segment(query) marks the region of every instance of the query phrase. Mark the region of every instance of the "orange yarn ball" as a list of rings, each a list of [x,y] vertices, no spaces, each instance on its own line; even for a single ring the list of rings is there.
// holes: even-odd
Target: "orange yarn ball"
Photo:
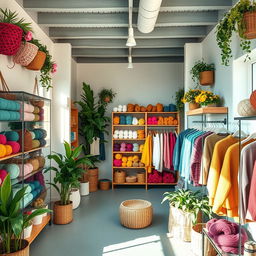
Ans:
[[[0,157],[2,157],[6,156],[6,149],[5,145],[1,144],[0,145]]]
[[[7,156],[12,154],[12,147],[9,145],[5,145],[6,150],[6,154]]]

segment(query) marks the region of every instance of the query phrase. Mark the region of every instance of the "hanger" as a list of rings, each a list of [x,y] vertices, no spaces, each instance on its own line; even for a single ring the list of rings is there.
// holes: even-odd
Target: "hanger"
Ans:
[[[251,140],[252,139],[256,139],[256,133],[253,133],[250,135],[245,139],[240,143],[243,144]]]
[[[239,129],[235,131],[232,136],[235,138],[239,137]],[[243,138],[247,137],[247,134],[241,130],[241,138]]]

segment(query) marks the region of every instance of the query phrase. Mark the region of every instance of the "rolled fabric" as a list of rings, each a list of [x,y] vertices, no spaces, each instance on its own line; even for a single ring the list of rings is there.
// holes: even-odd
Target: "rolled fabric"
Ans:
[[[24,165],[20,164],[19,163],[20,174],[19,172],[19,177],[23,177],[29,174],[30,173],[30,169],[25,163]]]
[[[43,116],[44,112],[44,108],[40,108],[39,114],[42,114]]]
[[[29,163],[24,164],[28,167],[29,171],[29,173],[33,172],[33,165],[30,163]]]
[[[32,184],[36,187],[34,189],[40,188],[40,186],[41,186],[39,181],[36,180],[31,182],[28,184]]]
[[[35,171],[39,169],[39,162],[37,158],[32,158],[30,159],[26,162],[32,164],[33,168],[33,171]]]
[[[0,98],[0,109],[3,110],[12,110],[16,111],[20,109],[20,103],[16,101],[4,99],[2,98]]]
[[[36,107],[42,108],[44,105],[44,101],[40,100],[32,100],[30,101],[33,106],[38,106]]]
[[[35,138],[35,133],[33,131],[29,131],[32,137],[32,140],[36,139]]]
[[[17,179],[15,178],[19,177],[20,172],[20,168],[19,167],[17,164],[6,164],[5,167],[6,171],[10,174],[10,178],[13,179]]]
[[[5,145],[7,141],[7,139],[5,135],[4,134],[0,134],[0,144],[4,144]]]
[[[25,130],[24,135],[24,150],[27,151],[31,150],[32,148],[32,137],[29,131]],[[22,132],[21,130],[17,133],[19,133],[19,138],[20,136],[19,140],[20,146],[22,143]]]
[[[9,141],[18,141],[19,139],[19,134],[15,131],[6,131],[1,133],[1,134],[5,135],[8,142]],[[3,144],[7,144],[5,143],[0,143]]]
[[[45,163],[45,158],[42,156],[38,156],[36,157],[39,162],[39,166],[40,168],[44,167]]]
[[[34,109],[34,106],[30,104],[24,103],[24,112],[33,113]],[[23,113],[23,110],[22,111]]]
[[[39,140],[40,144],[40,147],[42,147],[46,146],[46,142],[47,143],[45,139],[41,139]]]
[[[35,117],[36,116],[32,113],[26,112],[24,112],[24,121],[34,121]],[[22,120],[22,117],[21,118]]]
[[[0,185],[1,185],[5,178],[8,174],[8,172],[6,170],[2,169],[0,169]]]
[[[7,141],[6,144],[11,146],[12,148],[12,153],[15,154],[19,152],[20,150],[20,144],[18,142],[14,141]]]
[[[35,174],[35,178],[38,182],[39,181],[40,184],[42,188],[45,187],[45,183],[44,174],[43,176],[42,172],[37,173]]]
[[[10,116],[9,120],[12,121],[20,120],[21,115],[20,114],[19,112],[15,111],[9,111]]]
[[[36,106],[35,105],[33,113],[35,114],[39,114],[40,112],[40,108]]]
[[[6,157],[6,149],[5,145],[1,144],[0,145],[0,158],[4,157],[5,155]]]
[[[36,148],[40,147],[40,141],[38,140],[32,140],[32,147],[33,149]]]
[[[34,190],[30,193],[32,193],[34,199],[38,194],[39,194],[37,190]]]
[[[0,110],[0,120],[5,121],[9,121],[10,119],[10,111],[4,110]]]
[[[38,114],[34,114],[34,120],[32,120],[36,122],[40,120],[40,116]]]
[[[4,145],[6,149],[6,156],[8,156],[12,154],[12,147],[9,145]]]
[[[40,121],[44,121],[44,115],[42,114],[40,114]]]

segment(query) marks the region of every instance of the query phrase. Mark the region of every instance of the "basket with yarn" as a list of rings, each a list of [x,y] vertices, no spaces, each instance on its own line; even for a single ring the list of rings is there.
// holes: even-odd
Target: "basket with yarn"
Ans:
[[[22,43],[18,51],[14,57],[13,58],[14,63],[21,64],[19,65],[26,66],[28,65],[32,62],[36,55],[38,51],[38,47],[32,43],[26,42],[27,43]]]

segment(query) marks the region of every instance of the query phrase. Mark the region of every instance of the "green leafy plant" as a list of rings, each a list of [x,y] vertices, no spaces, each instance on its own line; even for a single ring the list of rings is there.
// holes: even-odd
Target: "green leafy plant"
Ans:
[[[35,210],[32,214],[28,215],[23,215],[21,205],[22,205],[22,201],[26,193],[26,186],[20,190],[14,195],[13,195],[11,182],[10,175],[7,175],[0,187],[0,237],[2,238],[0,242],[0,255],[7,253],[16,252],[23,249],[22,236],[22,232],[24,228],[28,226],[30,221],[35,217],[42,214],[50,212],[51,211],[47,209],[43,209]]]
[[[178,112],[179,111],[183,111],[184,109],[184,103],[182,101],[184,94],[184,89],[182,89],[178,90],[175,94],[175,103],[177,107]]]
[[[112,89],[102,89],[99,93],[98,95],[99,97],[100,102],[104,104],[105,103],[112,103],[115,96],[116,96],[116,92],[115,94]]]
[[[245,61],[250,59],[249,55],[251,51],[251,42],[245,37],[244,33],[246,29],[245,25],[244,16],[245,12],[251,12],[256,11],[256,3],[249,0],[241,0],[227,13],[226,13],[224,17],[220,22],[217,27],[216,34],[216,38],[218,45],[221,50],[221,57],[223,65],[228,66],[232,57],[232,53],[231,44],[233,31],[234,32],[238,33],[241,39],[240,46],[246,55]]]
[[[68,205],[70,202],[70,197],[71,189],[75,187],[79,187],[79,180],[82,174],[85,170],[81,168],[81,165],[93,166],[93,162],[91,160],[91,156],[87,155],[82,157],[80,157],[82,150],[82,144],[76,148],[72,150],[71,145],[64,141],[65,155],[59,153],[55,153],[51,155],[48,155],[48,159],[55,161],[58,166],[58,168],[52,166],[46,169],[45,172],[52,170],[55,172],[54,183],[49,183],[54,187],[58,193],[60,197],[60,205]],[[60,188],[57,186],[60,185]]]
[[[40,78],[40,82],[44,88],[45,86],[48,91],[52,86],[51,81],[52,83],[51,73],[55,73],[57,70],[53,67],[57,64],[52,61],[52,57],[49,52],[47,48],[47,46],[41,44],[39,40],[35,39],[31,39],[33,40],[30,40],[30,43],[34,44],[39,47],[38,48],[38,49],[46,54],[46,58],[43,66],[41,70],[40,71],[41,73]]]
[[[83,83],[83,89],[82,87],[83,92],[81,96],[81,100],[75,103],[80,106],[81,110],[79,111],[80,127],[80,131],[79,129],[80,134],[84,139],[85,153],[88,154],[90,153],[90,146],[95,138],[100,138],[101,133],[108,133],[107,128],[110,121],[110,117],[106,116],[106,103],[103,103],[95,98],[94,93],[89,84]]]
[[[10,10],[6,9],[4,10],[0,8],[0,22],[3,23],[9,23],[20,27],[24,32],[25,33],[29,31],[32,31],[31,23],[26,23],[24,18],[19,19],[18,17],[18,13],[17,12],[13,12]]]
[[[182,102],[185,103],[195,103],[195,98],[199,95],[201,94],[201,90],[197,89],[190,89],[189,91],[185,93],[182,99]]]
[[[169,201],[170,205],[181,210],[192,214],[192,220],[193,224],[196,224],[197,219],[199,212],[203,212],[204,213],[210,218],[212,217],[212,209],[210,205],[209,207],[209,200],[207,196],[205,196],[201,195],[199,191],[195,192],[188,190],[179,189],[179,190],[171,192],[165,192],[164,195],[165,196],[162,201],[162,203],[166,201]]]
[[[214,68],[214,64],[212,63],[213,64],[208,64],[202,60],[201,61],[197,61],[191,70],[190,73],[192,76],[192,80],[198,85],[199,85],[200,75],[201,72],[208,71],[212,71],[216,68]]]

